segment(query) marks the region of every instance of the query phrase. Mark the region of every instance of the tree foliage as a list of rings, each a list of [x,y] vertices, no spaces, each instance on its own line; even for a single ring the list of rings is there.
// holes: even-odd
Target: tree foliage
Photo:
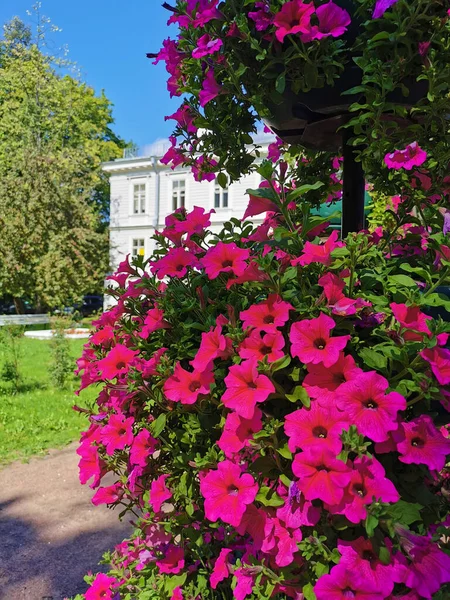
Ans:
[[[27,27],[16,18],[5,27],[0,53],[0,231],[0,295],[8,294],[20,299],[26,296],[41,306],[61,306],[101,287],[108,264],[108,244],[107,229],[109,200],[107,180],[101,169],[101,163],[120,156],[124,143],[111,131],[112,117],[111,104],[103,93],[97,96],[93,89],[74,76],[68,62],[48,53],[43,42],[43,27],[38,25],[38,37],[33,40]]]

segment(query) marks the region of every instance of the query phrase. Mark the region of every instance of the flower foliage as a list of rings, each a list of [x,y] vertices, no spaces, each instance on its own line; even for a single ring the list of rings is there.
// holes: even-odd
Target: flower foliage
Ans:
[[[408,144],[418,144],[430,153],[428,167],[442,174],[446,169],[450,158],[446,119],[450,111],[450,76],[447,68],[450,58],[448,3],[444,0],[361,0],[335,2],[331,0],[232,0],[216,1],[178,0],[164,6],[172,13],[168,23],[177,27],[158,54],[149,54],[156,62],[163,61],[169,74],[168,89],[172,96],[184,96],[180,109],[168,118],[176,122],[171,146],[164,160],[174,167],[182,163],[190,165],[198,179],[209,179],[221,171],[221,181],[226,182],[225,173],[234,181],[254,167],[255,156],[253,138],[262,119],[270,124],[277,113],[291,110],[282,103],[297,96],[297,102],[310,108],[322,88],[324,97],[335,94],[333,87],[339,85],[340,103],[350,110],[354,143],[364,145],[362,156],[366,172],[378,177],[380,164],[386,155],[386,165],[402,162],[407,169],[422,165],[424,155]],[[286,150],[278,139],[271,147],[270,155],[275,157]],[[343,87],[340,79],[343,74],[348,85]]]
[[[426,313],[436,308],[449,309],[449,301],[436,290],[450,275],[449,233],[443,233],[444,216],[438,205],[422,205],[423,223],[407,210],[410,220],[395,232],[355,233],[342,242],[309,212],[308,186],[297,187],[289,173],[266,162],[259,168],[268,186],[250,191],[276,208],[257,229],[248,221],[231,220],[219,235],[208,233],[209,215],[200,219],[201,210],[179,211],[167,219],[167,228],[156,236],[157,248],[150,260],[123,261],[114,277],[120,284],[111,291],[118,303],[101,316],[79,362],[82,384],[102,386],[79,447],[81,481],[96,490],[93,502],[119,506],[139,516],[135,534],[110,553],[111,571],[94,579],[86,598],[105,597],[174,600],[314,599],[415,600],[445,597],[450,575],[448,536],[449,473],[445,463],[450,452],[447,410],[450,404],[450,355],[447,323]],[[215,18],[216,3],[204,0],[204,18]],[[216,51],[210,40],[202,40],[202,52]],[[116,476],[111,485],[101,486],[106,472]]]

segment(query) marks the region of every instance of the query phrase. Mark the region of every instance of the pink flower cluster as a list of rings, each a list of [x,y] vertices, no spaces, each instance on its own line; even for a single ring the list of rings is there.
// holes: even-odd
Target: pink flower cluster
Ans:
[[[317,600],[354,598],[380,600],[431,598],[450,578],[450,558],[440,549],[438,538],[403,529],[401,511],[419,510],[405,491],[403,473],[411,473],[429,491],[439,489],[450,450],[450,438],[436,426],[432,416],[414,411],[423,396],[450,397],[450,354],[447,333],[436,333],[436,323],[414,303],[384,301],[382,319],[371,304],[377,299],[359,290],[363,284],[340,259],[347,248],[334,231],[326,239],[304,240],[295,256],[287,246],[274,249],[272,230],[284,218],[274,203],[263,229],[254,230],[249,241],[225,238],[210,246],[205,242],[211,215],[198,208],[171,215],[159,237],[165,248],[141,273],[125,260],[115,275],[117,305],[102,315],[78,365],[84,386],[100,382],[104,384],[78,450],[81,481],[95,489],[93,504],[127,504],[143,513],[139,534],[117,547],[114,553],[115,576],[97,574],[85,598],[111,598],[122,585],[131,590],[133,572],[160,577],[187,574],[167,598],[192,598],[186,587],[200,568],[207,570],[211,590],[232,586],[235,600],[244,600],[276,575],[271,594],[301,599],[307,573]],[[412,368],[399,364],[403,352],[412,357],[423,393],[409,390]],[[102,478],[111,470],[117,476],[113,485],[101,486]],[[326,567],[316,572],[312,566],[322,559]],[[376,241],[370,241],[371,251],[376,252]],[[250,211],[257,210],[252,198]]]

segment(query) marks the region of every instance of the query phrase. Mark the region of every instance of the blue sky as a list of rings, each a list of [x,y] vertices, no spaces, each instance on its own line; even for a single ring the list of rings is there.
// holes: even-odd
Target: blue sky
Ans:
[[[69,58],[80,66],[83,79],[98,91],[104,89],[107,96],[114,104],[115,131],[121,136],[142,146],[169,135],[174,121],[164,122],[164,116],[173,113],[180,103],[179,97],[171,100],[166,89],[166,74],[163,63],[153,67],[145,52],[158,52],[164,38],[176,36],[176,28],[165,25],[170,13],[161,7],[162,0],[79,0],[72,2],[65,0],[42,0],[42,12],[61,28],[63,32],[52,34],[56,46],[69,45]],[[0,0],[0,24],[17,15],[27,21],[26,10],[31,8],[34,0]]]

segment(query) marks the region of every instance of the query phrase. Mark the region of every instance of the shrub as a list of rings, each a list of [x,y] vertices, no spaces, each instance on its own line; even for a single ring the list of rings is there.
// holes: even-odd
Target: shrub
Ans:
[[[6,325],[0,328],[0,341],[3,347],[3,357],[4,359],[2,368],[0,372],[0,378],[12,384],[15,393],[19,393],[22,380],[20,365],[21,351],[20,340],[23,336],[25,327],[17,325]]]
[[[122,262],[115,277],[117,305],[101,316],[79,363],[83,387],[96,383],[103,386],[79,448],[81,481],[96,489],[92,503],[123,507],[121,515],[138,515],[135,534],[108,555],[112,571],[92,577],[86,600],[99,597],[129,599],[315,599],[341,598],[407,600],[445,597],[450,579],[449,545],[441,539],[448,526],[449,479],[445,460],[450,451],[448,427],[450,351],[447,347],[449,324],[426,316],[430,306],[449,306],[449,300],[434,290],[450,277],[450,250],[442,211],[431,203],[421,205],[421,220],[410,215],[415,192],[399,208],[400,228],[391,232],[359,233],[339,242],[336,231],[327,236],[320,218],[312,215],[306,198],[311,187],[298,185],[287,170],[264,162],[259,170],[267,186],[250,192],[248,216],[271,210],[260,227],[233,218],[216,237],[208,232],[210,214],[199,208],[173,213],[157,238],[157,250],[149,261]],[[116,475],[113,485],[100,486],[107,471]]]
[[[60,318],[53,321],[52,326],[53,335],[50,346],[51,354],[51,362],[49,367],[51,379],[55,387],[62,389],[66,386],[68,378],[73,376],[73,363],[70,350],[70,345],[68,340],[65,336],[65,330],[70,322],[66,319]]]

